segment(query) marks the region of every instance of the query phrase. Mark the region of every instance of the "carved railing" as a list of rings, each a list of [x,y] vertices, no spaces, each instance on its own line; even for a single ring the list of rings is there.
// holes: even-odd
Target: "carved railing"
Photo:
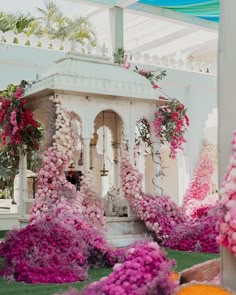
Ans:
[[[58,39],[54,39],[52,40],[47,37],[38,38],[38,36],[34,35],[27,36],[24,32],[16,35],[13,31],[9,31],[5,32],[0,31],[0,43],[20,45],[34,47],[38,48],[55,50],[60,51],[67,52],[71,50],[75,51],[79,53],[84,53],[94,55],[108,56],[108,48],[104,44],[101,46],[99,45],[95,47],[88,43],[84,45],[78,42],[74,43],[70,40],[63,41]],[[199,72],[205,73],[216,74],[217,69],[216,64],[202,63],[195,61],[191,61],[187,59],[176,59],[172,57],[160,57],[156,55],[151,56],[147,53],[143,54],[139,52],[129,53],[127,54],[132,55],[132,62],[140,64],[150,65],[155,66],[167,68],[172,68],[190,71]]]
[[[4,32],[0,31],[0,43],[12,44],[19,45],[34,47],[36,48],[49,49],[67,52],[71,50],[75,51],[89,54],[102,55],[107,55],[108,50],[105,45],[93,47],[91,44],[87,43],[83,45],[78,42],[73,42],[70,40],[64,40],[64,41],[57,39],[52,40],[47,37],[43,37],[39,38],[39,37],[33,34],[28,36],[24,33],[16,34],[12,31]]]
[[[160,57],[156,55],[150,56],[152,55],[146,54],[148,53],[143,54],[139,52],[135,52],[132,56],[132,62],[136,63],[149,65],[158,66],[166,68],[173,68],[185,70],[189,71],[200,72],[205,73],[216,74],[217,69],[216,62],[215,64],[207,63],[201,63],[196,61],[192,61],[185,59],[176,59],[172,57],[171,58],[163,56],[164,57]],[[129,55],[131,54],[130,52]]]

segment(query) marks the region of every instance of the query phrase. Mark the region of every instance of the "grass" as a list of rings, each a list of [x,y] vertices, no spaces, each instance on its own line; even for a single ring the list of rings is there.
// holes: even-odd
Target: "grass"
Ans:
[[[101,268],[99,269],[90,269],[89,274],[90,280],[86,282],[82,282],[71,284],[65,284],[61,285],[55,284],[48,284],[28,285],[23,283],[17,282],[9,282],[1,278],[0,279],[0,294],[3,295],[52,295],[57,292],[61,291],[68,290],[69,286],[76,287],[79,291],[87,284],[92,281],[96,281],[112,272],[112,268]],[[177,264],[177,271],[180,271],[186,268],[188,268],[195,264],[219,257],[219,255],[212,254],[196,253],[176,251],[167,249],[168,257],[176,260]],[[4,261],[0,260],[0,270],[3,266],[3,262]]]
[[[194,265],[208,260],[214,259],[220,257],[218,256],[220,255],[216,254],[196,253],[188,252],[177,251],[169,249],[166,249],[169,258],[171,259],[175,259],[177,264],[176,271],[180,272],[181,271]]]

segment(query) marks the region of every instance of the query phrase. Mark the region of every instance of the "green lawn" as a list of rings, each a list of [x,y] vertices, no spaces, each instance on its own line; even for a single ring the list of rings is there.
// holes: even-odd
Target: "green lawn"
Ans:
[[[214,259],[220,257],[218,256],[220,255],[216,254],[196,253],[188,252],[177,251],[169,249],[166,249],[169,258],[174,259],[176,260],[177,266],[176,270],[179,272],[196,264],[209,260]]]
[[[13,282],[9,282],[4,280],[0,278],[0,294],[3,295],[47,295],[52,295],[56,292],[58,292],[61,290],[67,290],[69,286],[73,286],[78,289],[82,289],[87,282],[83,282],[79,283],[58,285],[59,284],[35,285],[28,285],[23,283]],[[183,252],[167,249],[168,257],[176,260],[177,264],[177,271],[180,271],[193,265],[199,263],[203,262],[207,260],[216,258],[219,255],[198,253]],[[90,281],[96,281],[103,277],[108,275],[112,270],[108,268],[103,268],[101,269],[91,269],[89,272]],[[2,266],[2,261],[0,261],[0,269]]]

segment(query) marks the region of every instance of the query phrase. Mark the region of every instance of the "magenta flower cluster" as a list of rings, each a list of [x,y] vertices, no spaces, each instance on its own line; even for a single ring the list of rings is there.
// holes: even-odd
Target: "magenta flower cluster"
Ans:
[[[171,295],[178,283],[170,280],[171,270],[174,265],[174,262],[167,259],[165,254],[155,242],[143,242],[143,243],[134,245],[133,247],[128,250],[125,261],[124,263],[114,265],[114,271],[107,277],[103,278],[98,282],[93,283],[84,290],[81,295],[141,295],[145,294],[162,295]]]
[[[87,279],[87,275],[88,263],[87,259],[88,255],[88,248],[84,240],[81,240],[76,231],[73,227],[53,222],[47,222],[41,221],[37,223],[28,225],[25,229],[19,230],[13,230],[7,237],[0,250],[0,256],[4,257],[4,269],[1,274],[6,277],[13,277],[15,280],[33,284],[40,283],[61,283],[78,281]]]
[[[157,240],[163,245],[174,249],[190,251],[218,252],[218,246],[216,242],[216,237],[218,233],[215,228],[216,220],[216,214],[207,212],[207,214],[202,214],[201,218],[195,220],[189,220],[183,209],[175,204],[168,196],[156,196],[145,194],[142,190],[142,175],[134,167],[130,162],[128,151],[124,151],[121,160],[121,181],[122,189],[130,205],[140,219],[144,221],[148,229],[154,233]]]
[[[219,219],[217,225],[217,229],[218,227],[220,233],[217,239],[220,244],[228,249],[232,253],[236,256],[236,172],[236,131],[234,131],[232,142],[232,153],[227,171],[225,175],[221,190],[221,197],[219,209],[218,213]]]
[[[57,98],[51,98],[55,105],[57,117],[56,120],[56,131],[53,144],[47,149],[42,158],[42,166],[38,174],[38,189],[35,201],[32,207],[31,223],[26,228],[19,231],[13,231],[1,245],[0,256],[4,257],[5,263],[3,275],[22,281],[30,283],[61,283],[87,279],[87,270],[89,265],[112,266],[116,263],[124,260],[124,250],[117,250],[110,247],[101,233],[93,224],[94,220],[89,221],[90,215],[84,218],[83,213],[83,198],[86,198],[86,189],[83,190],[83,195],[79,192],[77,192],[75,186],[67,181],[64,172],[73,157],[78,140],[78,131],[75,123],[70,116],[70,113],[65,111]]]

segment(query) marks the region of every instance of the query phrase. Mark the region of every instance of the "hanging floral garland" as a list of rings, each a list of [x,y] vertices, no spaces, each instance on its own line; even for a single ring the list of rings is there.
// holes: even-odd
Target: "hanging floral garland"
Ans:
[[[187,141],[184,137],[186,131],[189,124],[189,119],[186,113],[187,110],[183,104],[176,99],[172,99],[163,106],[160,106],[158,110],[155,113],[155,118],[153,124],[155,134],[160,140],[162,144],[168,144],[170,148],[170,157],[175,159],[177,154],[178,149],[183,150],[183,144]]]
[[[20,86],[16,86],[12,84],[9,85],[6,90],[0,92],[0,128],[2,129],[1,136],[2,145],[10,149],[12,155],[17,155],[21,152],[26,148],[28,152],[38,150],[40,141],[42,138],[42,131],[40,128],[39,123],[33,118],[33,114],[29,110],[25,109],[26,100],[22,98],[24,92],[24,88],[27,84],[27,81],[22,81]]]

